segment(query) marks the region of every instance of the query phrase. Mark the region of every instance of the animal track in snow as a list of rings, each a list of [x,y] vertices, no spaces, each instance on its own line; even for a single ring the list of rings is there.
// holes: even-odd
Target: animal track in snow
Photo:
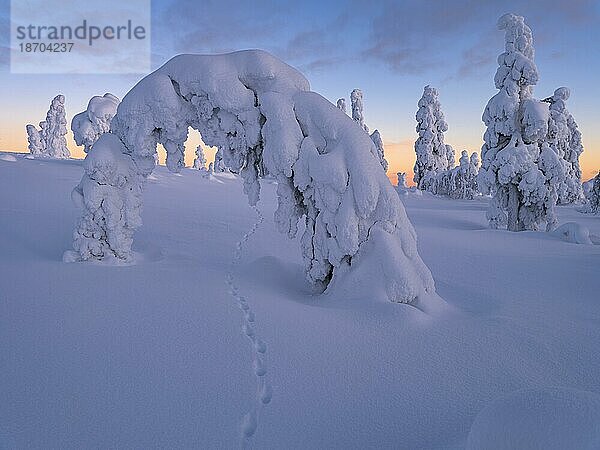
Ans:
[[[258,220],[247,233],[245,233],[240,241],[236,243],[230,269],[226,276],[226,282],[228,286],[230,295],[235,299],[243,314],[243,319],[241,329],[242,333],[251,341],[252,361],[252,368],[256,377],[257,385],[256,402],[252,409],[244,415],[241,424],[241,446],[245,447],[249,440],[255,433],[258,426],[259,413],[262,407],[270,402],[272,398],[272,388],[266,377],[267,371],[265,364],[265,356],[267,349],[266,344],[256,335],[255,324],[256,317],[245,297],[240,294],[238,286],[235,283],[234,270],[240,261],[244,245],[256,231],[259,225],[263,222],[264,218],[260,210],[256,207],[254,207]]]

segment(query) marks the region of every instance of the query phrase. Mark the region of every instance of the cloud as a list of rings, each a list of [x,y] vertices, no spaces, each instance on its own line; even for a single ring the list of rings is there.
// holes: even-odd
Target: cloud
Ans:
[[[537,42],[560,40],[560,31],[566,26],[592,26],[598,24],[600,12],[597,2],[590,0],[575,0],[571,2],[560,0],[510,0],[502,2],[479,0],[454,0],[450,2],[408,0],[402,2],[384,1],[371,21],[367,48],[361,53],[365,58],[382,64],[398,74],[424,74],[441,65],[455,69],[455,76],[471,76],[495,60],[494,48],[502,49],[495,44],[499,41],[493,35],[501,36],[496,29],[496,20],[503,14],[511,11],[525,16],[532,28]]]

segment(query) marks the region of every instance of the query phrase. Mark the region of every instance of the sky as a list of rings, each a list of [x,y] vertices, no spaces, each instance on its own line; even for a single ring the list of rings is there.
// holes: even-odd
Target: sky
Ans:
[[[408,179],[412,179],[417,103],[426,84],[437,88],[449,128],[445,138],[459,156],[461,150],[480,151],[484,129],[481,116],[487,102],[496,92],[493,81],[498,56],[503,50],[504,35],[496,26],[498,17],[507,12],[523,15],[532,29],[540,80],[533,93],[539,99],[549,97],[557,87],[566,86],[572,90],[567,106],[580,126],[585,150],[581,158],[584,180],[591,178],[600,168],[600,47],[600,1],[576,0],[506,0],[501,2],[480,0],[432,1],[421,0],[395,1],[373,0],[369,2],[348,0],[252,1],[152,0],[151,5],[151,69],[157,68],[178,53],[218,53],[251,48],[267,50],[303,72],[311,83],[311,88],[334,103],[343,96],[348,104],[351,90],[359,87],[364,93],[365,119],[371,130],[379,129],[385,143],[386,157],[390,163],[388,174],[393,180],[397,171],[409,172]],[[63,75],[35,74],[10,74],[10,0],[0,0],[0,150],[27,151],[25,125],[43,120],[51,99],[60,92],[66,96],[67,120],[85,108],[90,97],[110,92],[122,98],[144,74]],[[74,144],[69,132],[68,140],[73,156],[82,157],[84,152]],[[186,162],[191,163],[190,151]]]

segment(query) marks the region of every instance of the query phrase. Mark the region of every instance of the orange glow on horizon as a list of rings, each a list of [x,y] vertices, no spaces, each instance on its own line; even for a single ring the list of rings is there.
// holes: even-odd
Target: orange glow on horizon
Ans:
[[[384,142],[385,156],[389,164],[387,175],[394,186],[397,182],[397,172],[406,172],[407,185],[413,186],[413,168],[415,157],[413,140],[404,140],[400,142]],[[600,150],[600,141],[584,139],[584,151],[580,158],[580,162],[582,169],[582,181],[586,181],[596,176],[600,167]],[[17,152],[21,153],[28,152],[25,126],[20,134],[12,129],[8,133],[4,133],[0,141],[0,151]],[[185,163],[187,167],[192,166],[195,156],[194,151],[199,144],[203,146],[208,163],[214,160],[215,148],[207,147],[201,140],[199,133],[191,129],[189,137],[186,142]],[[73,158],[80,159],[86,157],[82,147],[76,146],[70,130],[67,135],[67,145]],[[159,162],[164,166],[165,155],[164,150],[159,145]],[[455,147],[457,159],[461,151]],[[2,126],[1,131],[9,131]]]

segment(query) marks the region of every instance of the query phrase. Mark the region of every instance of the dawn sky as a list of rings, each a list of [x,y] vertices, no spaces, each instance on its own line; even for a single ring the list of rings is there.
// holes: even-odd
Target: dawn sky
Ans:
[[[366,123],[372,129],[379,129],[386,145],[386,156],[390,162],[390,176],[399,170],[410,172],[412,179],[417,102],[426,84],[437,87],[449,127],[446,140],[459,155],[461,150],[480,151],[484,129],[481,116],[487,100],[496,93],[493,83],[497,57],[503,50],[503,33],[496,28],[497,18],[508,11],[523,15],[533,32],[540,80],[534,91],[537,98],[547,98],[560,85],[572,88],[568,106],[582,132],[585,150],[581,158],[585,180],[591,178],[600,167],[600,132],[599,127],[600,75],[600,2],[582,0],[562,1],[399,1],[243,1],[153,0],[152,5],[152,69],[156,68],[177,53],[215,53],[250,48],[265,49],[301,70],[311,82],[312,89],[334,102],[344,96],[349,104],[349,92],[355,88],[363,89]],[[0,0],[0,150],[27,151],[25,125],[43,120],[51,98],[59,92],[65,94],[68,119],[84,109],[90,97],[110,92],[122,98],[142,75],[11,75],[9,58],[10,0]],[[82,155],[69,133],[69,146],[76,157]]]

